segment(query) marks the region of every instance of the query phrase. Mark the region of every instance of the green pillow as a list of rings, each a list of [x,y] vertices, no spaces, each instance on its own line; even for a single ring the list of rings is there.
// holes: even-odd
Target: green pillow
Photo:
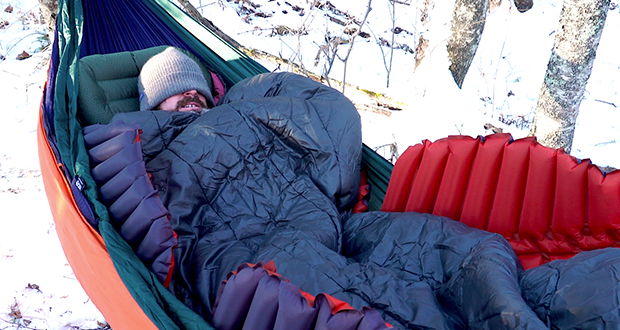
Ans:
[[[78,105],[78,118],[83,126],[99,123],[104,124],[109,122],[115,114],[124,112],[139,111],[137,80],[141,69],[145,62],[153,56],[159,53],[169,46],[158,46],[141,50],[98,55],[86,56],[79,60],[78,66],[79,82]],[[198,62],[209,85],[213,86],[212,80],[208,70],[195,56],[187,51],[183,51]]]

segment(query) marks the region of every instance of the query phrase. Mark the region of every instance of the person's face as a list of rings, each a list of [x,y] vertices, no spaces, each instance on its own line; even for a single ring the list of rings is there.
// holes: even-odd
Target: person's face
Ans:
[[[183,112],[192,111],[199,112],[204,108],[208,108],[206,98],[196,90],[190,90],[183,93],[177,94],[170,97],[166,99],[159,105],[157,109],[167,111],[176,111]]]

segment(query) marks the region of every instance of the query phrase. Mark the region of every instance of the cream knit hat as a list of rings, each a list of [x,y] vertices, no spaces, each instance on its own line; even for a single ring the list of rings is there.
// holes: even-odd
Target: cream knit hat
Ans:
[[[152,110],[169,97],[178,94],[194,89],[206,97],[208,106],[212,107],[214,104],[210,86],[205,78],[199,65],[182,51],[173,47],[168,47],[163,51],[149,59],[144,65],[141,70],[138,80],[140,111],[145,111]]]

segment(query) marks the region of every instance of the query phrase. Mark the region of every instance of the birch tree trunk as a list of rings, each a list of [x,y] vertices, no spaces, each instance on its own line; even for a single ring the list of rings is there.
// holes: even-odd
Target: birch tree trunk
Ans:
[[[484,27],[489,6],[489,0],[457,0],[454,8],[452,20],[451,35],[447,43],[447,47],[450,64],[449,68],[455,81],[460,89],[471,64],[479,44]]]
[[[536,136],[541,144],[554,148],[563,148],[568,154],[571,150],[576,120],[590,74],[610,4],[610,0],[565,0],[561,14],[559,25],[537,106],[533,125],[530,134]]]

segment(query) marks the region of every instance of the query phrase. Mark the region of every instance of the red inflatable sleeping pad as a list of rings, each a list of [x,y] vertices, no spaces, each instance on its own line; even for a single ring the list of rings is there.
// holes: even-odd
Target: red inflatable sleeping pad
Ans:
[[[588,160],[581,161],[567,154],[562,150],[545,147],[536,142],[535,138],[512,139],[511,134],[494,134],[484,137],[451,136],[434,142],[426,140],[421,144],[409,147],[396,162],[382,207],[383,212],[412,211],[446,216],[474,227],[501,234],[509,241],[526,269],[557,259],[566,259],[580,252],[599,248],[620,246],[620,170],[605,174]]]

